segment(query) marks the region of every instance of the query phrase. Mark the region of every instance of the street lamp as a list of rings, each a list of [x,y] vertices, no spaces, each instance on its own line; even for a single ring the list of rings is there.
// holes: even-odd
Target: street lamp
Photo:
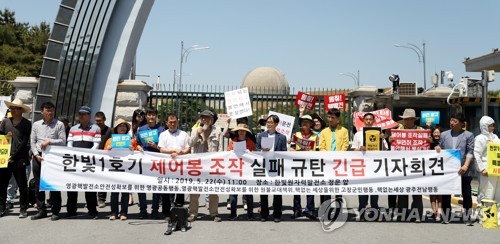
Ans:
[[[359,87],[360,85],[360,72],[358,69],[357,74],[357,75],[354,74],[349,72],[347,73],[339,73],[339,75],[342,75],[350,77],[354,80],[356,86]]]
[[[422,62],[423,64],[424,85],[424,90],[426,90],[426,70],[425,51],[425,40],[422,44],[422,49],[417,46],[413,44],[407,43],[409,44],[405,45],[394,44],[395,47],[400,47],[410,49],[414,51],[417,55],[419,59],[419,62]]]
[[[207,49],[211,48],[207,46],[205,47],[199,47],[198,45],[194,45],[186,49],[184,47],[183,41],[181,41],[181,54],[180,63],[179,82],[179,91],[182,91],[182,67],[184,62],[187,62],[188,55],[193,51]]]

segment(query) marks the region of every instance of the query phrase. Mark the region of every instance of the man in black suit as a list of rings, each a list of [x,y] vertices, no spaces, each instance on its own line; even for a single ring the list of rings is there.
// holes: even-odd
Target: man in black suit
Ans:
[[[267,130],[259,134],[257,138],[256,147],[256,151],[261,151],[265,152],[272,151],[287,151],[287,141],[286,136],[276,131],[276,127],[277,127],[280,120],[277,115],[271,115],[267,117],[266,126]],[[282,195],[273,195],[273,214],[274,222],[278,223],[281,219],[282,213]],[[261,195],[261,210],[260,214],[262,223],[268,220],[269,212],[268,195]],[[266,148],[262,146],[262,137],[274,137],[274,146],[270,148]]]

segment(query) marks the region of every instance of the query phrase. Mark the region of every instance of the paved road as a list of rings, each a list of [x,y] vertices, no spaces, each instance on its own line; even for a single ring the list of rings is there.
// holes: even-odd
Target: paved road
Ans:
[[[499,243],[500,237],[500,229],[484,229],[479,224],[469,227],[461,223],[453,223],[446,225],[436,223],[431,220],[420,224],[407,222],[357,222],[351,219],[342,227],[331,232],[324,232],[319,222],[301,218],[294,220],[290,220],[292,196],[284,196],[285,210],[281,223],[253,221],[246,221],[244,210],[240,208],[238,214],[242,215],[235,221],[228,221],[229,212],[225,207],[226,194],[220,196],[219,210],[223,218],[221,223],[212,222],[206,217],[197,220],[187,232],[175,232],[169,236],[162,235],[166,228],[165,222],[161,220],[137,220],[137,214],[139,210],[137,204],[129,208],[129,219],[125,221],[109,221],[106,217],[110,210],[109,205],[104,208],[100,209],[100,220],[91,220],[85,215],[87,209],[83,209],[84,195],[80,192],[79,197],[80,208],[78,217],[73,219],[63,219],[53,222],[50,218],[33,221],[28,218],[24,219],[18,219],[18,204],[8,216],[0,218],[0,229],[1,243],[151,243],[163,243],[167,241],[177,243],[223,243],[227,242],[244,243],[324,243],[328,242],[345,243],[351,243],[358,241],[364,243],[399,242],[407,240],[412,241],[417,240],[421,243]],[[358,203],[356,196],[347,196],[348,208],[356,207]],[[387,196],[381,196],[379,203],[381,207],[387,207]],[[204,207],[200,207],[200,215],[209,213]],[[424,206],[429,208],[429,201],[424,198]],[[35,214],[35,210],[30,208],[29,215]],[[62,215],[67,210],[63,205]]]

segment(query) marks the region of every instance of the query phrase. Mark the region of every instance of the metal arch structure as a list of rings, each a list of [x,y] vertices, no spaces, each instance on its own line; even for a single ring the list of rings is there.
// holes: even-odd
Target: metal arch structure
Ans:
[[[113,119],[118,81],[129,78],[132,63],[145,25],[155,0],[62,0],[59,9],[48,43],[42,66],[34,107],[36,120],[41,118],[40,104],[51,100],[56,106],[56,116],[65,115],[72,123],[78,114],[79,106],[86,105],[91,107],[93,112],[102,111],[109,117]]]

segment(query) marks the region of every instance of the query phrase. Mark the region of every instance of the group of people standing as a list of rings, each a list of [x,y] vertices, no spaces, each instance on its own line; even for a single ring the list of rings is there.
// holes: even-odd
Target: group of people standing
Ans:
[[[55,105],[47,101],[41,105],[40,109],[43,119],[32,123],[21,116],[31,110],[18,99],[11,102],[5,102],[13,117],[3,119],[0,129],[0,134],[12,136],[12,147],[8,167],[0,170],[0,216],[6,215],[8,209],[6,196],[8,183],[12,175],[19,186],[20,200],[20,218],[27,217],[28,200],[27,181],[29,174],[25,169],[31,162],[34,179],[37,213],[31,216],[32,221],[48,217],[45,191],[39,191],[41,166],[43,162],[44,152],[49,145],[108,150],[112,149],[111,134],[127,134],[131,136],[130,150],[155,152],[167,154],[174,158],[180,155],[195,153],[217,152],[224,149],[223,137],[229,138],[229,146],[224,150],[233,150],[235,142],[244,142],[248,151],[364,151],[362,130],[355,133],[350,147],[348,130],[340,124],[341,111],[335,108],[327,111],[326,122],[317,114],[304,115],[302,107],[298,116],[299,130],[294,133],[293,140],[287,141],[287,137],[276,130],[281,119],[276,115],[270,115],[259,121],[266,129],[257,135],[253,134],[249,127],[247,118],[237,119],[237,127],[230,130],[226,127],[223,131],[214,125],[219,116],[212,110],[203,110],[190,134],[179,129],[179,119],[176,114],[167,114],[164,126],[158,123],[158,112],[155,108],[139,109],[133,112],[131,124],[121,118],[116,120],[112,129],[105,125],[106,117],[101,111],[95,114],[95,123],[91,123],[91,108],[83,106],[79,109],[78,124],[70,128],[54,116]],[[499,177],[488,175],[486,159],[487,143],[500,141],[493,132],[495,124],[492,118],[485,116],[479,121],[481,134],[474,138],[473,134],[463,129],[465,121],[464,115],[459,113],[451,116],[449,130],[442,132],[440,128],[431,128],[431,136],[428,140],[432,148],[439,152],[443,149],[460,149],[463,164],[458,172],[461,178],[465,224],[472,225],[472,201],[471,186],[473,161],[480,175],[479,202],[483,199],[500,200],[500,185]],[[171,219],[171,206],[182,206],[186,203],[184,194],[171,194],[153,193],[151,211],[148,215],[146,193],[138,193],[139,209],[139,218]],[[268,221],[271,216],[274,222],[281,222],[283,208],[283,200],[281,195],[273,195],[272,214],[270,212],[268,195],[260,195],[260,221]],[[128,206],[133,202],[131,193],[111,193],[111,207],[110,220],[127,220]],[[450,195],[431,196],[432,213],[436,220],[445,223],[449,222],[451,211]],[[317,219],[314,195],[307,195],[305,209],[301,204],[301,196],[296,194],[293,198],[293,211],[292,218],[306,217],[310,219]],[[106,193],[85,192],[86,205],[90,218],[97,219],[99,215],[98,208],[105,206]],[[390,195],[388,199],[390,209],[399,213],[401,218],[408,214],[409,195]],[[402,122],[397,129],[425,129],[415,124],[418,119],[413,109],[406,109],[400,117]],[[377,195],[359,195],[359,209],[363,221],[366,208],[379,209]],[[50,191],[51,220],[55,221],[60,219],[61,203],[61,192]],[[209,214],[213,221],[218,222],[222,220],[218,211],[219,198],[217,194],[208,194],[207,199]],[[188,221],[192,222],[198,219],[199,201],[200,194],[189,194]],[[67,192],[66,217],[77,216],[77,192]],[[423,215],[422,195],[412,195],[411,211],[417,211],[418,217]],[[254,220],[254,200],[252,195],[245,195],[247,220]],[[230,195],[228,202],[230,210],[230,221],[237,218],[237,195]],[[140,137],[141,131],[157,130],[159,141],[143,141]],[[374,113],[363,113],[364,127],[372,127],[376,118]],[[389,150],[393,138],[382,133],[382,150]],[[306,148],[295,142],[298,138],[313,141],[313,146]],[[271,138],[274,142],[272,148],[267,148],[262,142]],[[320,195],[320,201],[324,202],[331,199],[331,195]],[[414,221],[419,222],[421,218],[417,217]],[[160,200],[162,207],[160,215]]]

